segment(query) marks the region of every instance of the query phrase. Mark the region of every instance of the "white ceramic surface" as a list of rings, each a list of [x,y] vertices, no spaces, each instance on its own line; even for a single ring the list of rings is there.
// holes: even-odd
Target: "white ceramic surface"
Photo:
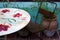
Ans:
[[[10,12],[3,13],[4,15],[0,15],[0,24],[4,24],[5,22],[6,24],[11,24],[12,26],[10,26],[10,28],[9,27],[7,31],[0,31],[0,36],[7,35],[15,32],[20,30],[25,27],[28,24],[31,18],[29,14],[27,11],[21,9],[16,9],[16,8],[0,8],[0,14],[2,14],[2,12],[1,12],[2,10],[6,10],[6,9],[9,10]],[[13,17],[14,14],[19,13],[23,15],[19,17],[16,17],[15,18]],[[8,21],[8,18],[11,22]],[[2,19],[2,18],[5,18],[5,19]],[[11,19],[14,19],[14,20]],[[14,21],[14,20],[16,20]],[[24,19],[25,18],[25,19]],[[15,22],[16,21],[16,22]]]

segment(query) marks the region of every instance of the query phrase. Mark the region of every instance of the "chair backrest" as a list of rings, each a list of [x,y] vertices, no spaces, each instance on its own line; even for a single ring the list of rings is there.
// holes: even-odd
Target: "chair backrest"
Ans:
[[[39,8],[37,15],[37,17],[39,13],[44,14],[42,15],[49,18],[53,18],[53,16],[55,12],[57,5],[57,4],[53,2],[48,2],[54,4],[55,4],[55,8],[54,8],[53,12],[51,12],[42,8],[41,7],[43,2],[42,2]]]

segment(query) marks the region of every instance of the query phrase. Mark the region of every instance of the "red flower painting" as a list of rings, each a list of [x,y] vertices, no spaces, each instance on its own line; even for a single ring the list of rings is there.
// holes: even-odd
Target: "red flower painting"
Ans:
[[[22,20],[26,20],[26,17],[25,17],[23,18],[22,19]]]
[[[9,25],[6,25],[0,24],[0,31],[7,31],[9,27]]]
[[[13,17],[19,17],[23,15],[19,13],[18,13],[16,14],[14,14]]]
[[[10,10],[6,9],[5,9],[0,12],[7,13],[5,12],[10,12]]]

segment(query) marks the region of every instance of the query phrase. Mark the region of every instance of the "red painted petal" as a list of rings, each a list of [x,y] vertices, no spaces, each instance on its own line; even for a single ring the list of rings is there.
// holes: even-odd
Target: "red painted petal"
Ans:
[[[13,17],[19,17],[23,15],[19,13],[18,13],[16,14],[14,14]]]
[[[9,25],[6,25],[0,24],[0,31],[3,31],[1,30],[6,31],[7,31],[9,27]]]
[[[4,9],[6,10],[2,10],[1,12],[6,13],[6,12],[10,12],[10,10]]]

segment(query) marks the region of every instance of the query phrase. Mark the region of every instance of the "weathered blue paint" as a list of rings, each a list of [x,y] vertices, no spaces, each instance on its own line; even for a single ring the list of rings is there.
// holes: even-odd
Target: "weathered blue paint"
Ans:
[[[38,13],[39,5],[38,7],[38,2],[9,2],[11,3],[5,2],[0,2],[0,8],[3,8],[7,6],[4,5],[3,7],[3,4],[7,4],[8,5],[7,8],[18,8],[23,9],[29,12],[31,16],[31,21],[34,22],[35,22],[35,18],[37,13]],[[55,14],[56,12],[58,24],[58,29],[60,29],[60,2],[56,2],[57,4],[57,8]],[[46,6],[43,5],[43,6],[46,10],[53,11],[54,9],[55,8],[51,6],[53,5],[49,3],[47,5],[47,9]],[[37,23],[41,23],[42,21],[42,16],[44,15],[39,14],[38,18],[37,19]],[[47,2],[42,3],[45,4]]]

